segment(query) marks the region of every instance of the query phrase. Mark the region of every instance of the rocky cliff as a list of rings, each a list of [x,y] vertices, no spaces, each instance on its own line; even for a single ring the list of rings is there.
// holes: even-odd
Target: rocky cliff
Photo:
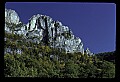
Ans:
[[[66,53],[69,53],[80,52],[84,54],[84,50],[83,43],[79,37],[74,36],[74,35],[70,28],[66,26],[62,25],[62,23],[58,21],[54,21],[51,17],[44,15],[39,15],[41,14],[34,15],[30,18],[28,23],[27,24],[23,24],[20,20],[20,19],[17,13],[13,10],[9,9],[5,9],[5,31],[10,33],[19,34],[23,34],[24,36],[27,40],[27,41],[31,41],[36,43],[40,43],[41,42],[45,45],[56,48],[62,49],[66,51]],[[86,52],[89,51],[88,53],[90,54],[90,52],[87,48]],[[14,27],[11,25],[15,25],[16,27],[12,28]]]

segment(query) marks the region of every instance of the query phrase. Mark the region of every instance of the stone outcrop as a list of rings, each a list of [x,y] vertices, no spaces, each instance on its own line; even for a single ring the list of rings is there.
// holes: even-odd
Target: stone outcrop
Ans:
[[[91,52],[88,47],[85,52],[87,53],[85,54],[92,55],[94,54],[92,53]]]
[[[5,8],[5,22],[17,24],[19,24],[19,16],[18,15],[14,10],[8,9]]]
[[[79,37],[74,36],[74,35],[70,28],[67,26],[62,25],[62,23],[58,21],[54,21],[51,17],[44,15],[36,14],[38,15],[33,15],[29,20],[29,22],[25,25],[24,23],[22,26],[18,26],[14,32],[14,33],[19,34],[24,34],[24,37],[25,35],[27,39],[37,43],[43,42],[43,44],[51,47],[62,49],[66,51],[66,53],[69,53],[80,52],[84,54],[84,50],[83,43]],[[19,19],[19,17],[17,13],[13,10],[9,9],[5,9],[5,31],[10,31],[9,28],[9,26],[6,26],[6,23],[13,23],[17,25],[21,23]]]

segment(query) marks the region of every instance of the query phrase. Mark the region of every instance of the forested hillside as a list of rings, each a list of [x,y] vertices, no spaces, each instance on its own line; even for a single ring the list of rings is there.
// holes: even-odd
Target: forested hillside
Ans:
[[[6,51],[4,55],[4,73],[5,77],[45,77],[52,78],[56,77],[57,78],[114,78],[115,76],[115,64],[106,59],[105,60],[101,60],[100,58],[95,55],[88,55],[85,53],[83,54],[79,52],[80,53],[65,53],[65,51],[64,50],[60,51],[59,49],[55,48],[51,48],[48,46],[46,46],[41,43],[37,44],[38,43],[33,43],[29,41],[27,41],[23,35],[21,35],[10,33],[5,32],[5,44],[4,48]]]
[[[4,41],[5,45],[4,46],[4,73],[5,77],[36,77],[57,78],[114,78],[115,76],[115,66],[114,59],[115,61],[114,55],[115,57],[114,52],[112,53],[104,53],[96,55],[91,52],[88,48],[86,50],[84,49],[82,40],[78,37],[75,36],[72,31],[68,26],[64,26],[61,22],[52,20],[52,18],[48,16],[44,15],[37,14],[32,16],[27,24],[22,23],[17,13],[13,10],[9,9],[5,9],[5,32]]]
[[[113,52],[108,52],[100,53],[96,54],[97,58],[99,58],[101,60],[105,60],[111,62],[113,62],[115,65],[115,51],[111,51]]]

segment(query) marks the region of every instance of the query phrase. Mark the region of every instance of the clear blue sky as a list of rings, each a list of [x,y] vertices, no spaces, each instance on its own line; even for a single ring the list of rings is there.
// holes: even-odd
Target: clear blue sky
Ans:
[[[91,51],[91,52],[96,53],[103,52],[114,51],[115,50],[116,34],[116,5],[113,3],[82,3],[78,2],[74,3],[70,2],[34,2],[35,3],[31,2],[27,3],[28,2],[13,2],[7,2],[5,5],[5,7],[9,9],[13,9],[17,12],[20,17],[22,22],[26,24],[28,21],[28,19],[34,15],[39,14],[47,15],[50,16],[54,20],[58,20],[63,23],[62,24],[67,26],[72,30],[74,35],[81,38],[82,41],[86,50],[87,46]]]

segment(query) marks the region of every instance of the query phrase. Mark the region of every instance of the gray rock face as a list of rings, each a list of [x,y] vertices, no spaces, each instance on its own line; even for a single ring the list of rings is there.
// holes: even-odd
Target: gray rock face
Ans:
[[[19,25],[23,22],[20,22],[20,19],[18,15],[14,10],[8,9],[5,8],[5,31],[9,33],[12,33],[13,27],[12,29],[13,25],[16,25],[16,29],[15,27],[13,33],[16,34],[25,34],[28,32],[25,30],[25,26],[27,25],[22,24],[21,26]]]
[[[86,49],[86,54],[91,55],[92,55],[94,54],[90,52],[89,48]]]
[[[38,43],[43,42],[45,45],[56,48],[63,49],[68,53],[80,52],[84,54],[84,52],[83,43],[79,37],[75,37],[73,33],[70,28],[69,28],[66,26],[62,25],[62,23],[58,21],[54,21],[51,17],[44,15],[36,14],[38,15],[33,15],[29,20],[29,22],[25,25],[23,25],[20,29],[20,30],[15,31],[15,33],[22,34],[23,34],[27,37],[28,41],[30,41]],[[9,10],[5,9],[5,22],[17,24],[19,24],[19,17],[17,13],[13,10]],[[8,29],[5,25],[5,30],[9,31],[9,27]]]
[[[5,22],[17,24],[19,23],[19,17],[17,13],[13,10],[9,9],[5,9]]]
[[[50,16],[41,15],[37,14],[39,15],[35,15],[32,17],[30,19],[26,26],[27,26],[27,29],[28,31],[34,33],[29,35],[32,37],[35,36],[38,36],[42,38],[38,40],[40,41],[44,41],[46,45],[49,45],[51,47],[63,49],[67,52],[66,53],[80,52],[84,53],[83,43],[82,43],[80,38],[79,37],[75,37],[72,32],[71,29],[70,30],[67,26],[63,26],[61,22],[57,21],[53,21],[52,18],[48,17]],[[32,34],[33,36],[31,36]]]

